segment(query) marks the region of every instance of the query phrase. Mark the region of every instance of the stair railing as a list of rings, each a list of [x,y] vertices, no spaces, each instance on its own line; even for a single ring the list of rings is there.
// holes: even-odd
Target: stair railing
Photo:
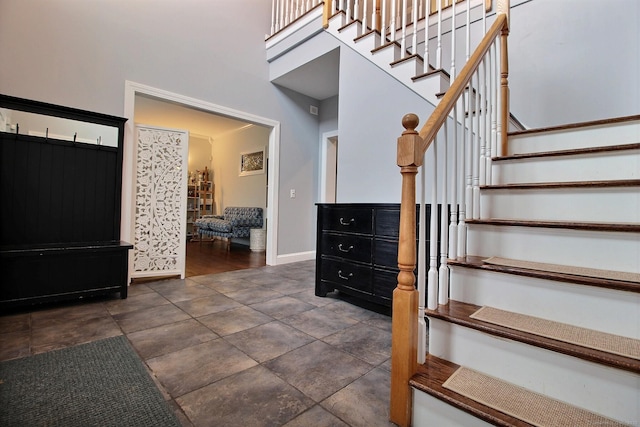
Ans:
[[[423,206],[427,178],[431,183],[430,258],[426,289],[426,304],[428,309],[436,309],[439,304],[448,304],[448,259],[464,259],[466,255],[466,218],[480,219],[479,187],[491,183],[491,155],[507,154],[506,146],[509,105],[507,39],[509,31],[509,0],[498,0],[496,19],[422,128],[417,132],[419,120],[415,114],[406,114],[402,121],[405,130],[398,139],[397,163],[402,175],[402,191],[398,253],[398,284],[393,294],[390,420],[400,426],[411,425],[412,397],[409,380],[416,371],[418,363],[424,363],[426,352],[426,328],[424,320],[424,291],[417,290],[415,277],[416,259],[424,260],[424,242],[418,243],[420,254],[416,255],[416,176],[420,168],[422,185],[420,192]],[[442,205],[442,221],[438,225],[437,203]],[[438,249],[436,244],[440,232],[440,265],[437,271]],[[422,240],[426,226],[421,220],[419,234]],[[446,221],[447,206],[450,206],[450,221]],[[419,276],[425,268],[418,265]],[[425,287],[418,283],[418,289]],[[452,67],[455,76],[455,63]]]
[[[434,3],[429,0],[272,0],[272,13],[270,37],[293,24],[305,15],[323,4],[323,26],[327,27],[331,18],[336,17],[340,20],[340,26],[358,23],[358,36],[372,31],[377,33],[376,47],[395,42],[400,48],[400,60],[416,56],[422,58],[423,72],[442,68],[443,54],[442,46],[449,40],[456,40],[452,28],[457,28],[457,20],[464,19],[468,29],[472,18],[485,20],[487,8],[491,6],[491,0],[441,0]],[[450,43],[453,48],[451,59],[455,65],[456,43]],[[470,40],[467,36],[465,49],[469,58]]]

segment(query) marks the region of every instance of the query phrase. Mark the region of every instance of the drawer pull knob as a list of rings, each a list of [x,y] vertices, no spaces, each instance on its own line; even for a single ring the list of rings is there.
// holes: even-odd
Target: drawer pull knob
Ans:
[[[353,218],[346,222],[345,221],[343,217],[341,217],[340,220],[340,224],[344,226],[348,226],[355,222],[355,219]]]
[[[344,280],[349,280],[353,275],[353,273],[349,273],[348,276],[344,276],[342,273],[342,270],[339,270],[338,273],[338,277]]]
[[[351,245],[346,249],[344,249],[342,244],[341,242],[338,246],[338,249],[342,252],[348,253],[349,252],[353,249],[353,245]]]

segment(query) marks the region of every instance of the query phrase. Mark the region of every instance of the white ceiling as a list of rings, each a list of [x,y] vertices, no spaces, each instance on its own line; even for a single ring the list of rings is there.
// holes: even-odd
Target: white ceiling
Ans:
[[[234,132],[250,125],[249,123],[189,107],[179,104],[142,95],[136,95],[135,102],[135,106],[134,119],[136,123],[167,128],[182,129],[188,130],[190,133],[202,136],[208,136],[214,139],[224,134]]]
[[[323,100],[338,95],[339,87],[339,49],[334,50],[307,63],[273,80],[273,83],[306,95],[318,100]]]

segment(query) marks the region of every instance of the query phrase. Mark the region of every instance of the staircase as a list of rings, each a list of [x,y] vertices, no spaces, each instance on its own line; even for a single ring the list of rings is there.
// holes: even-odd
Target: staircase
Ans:
[[[427,360],[409,381],[414,393],[413,418],[414,426],[539,425],[640,425],[640,116],[513,133],[508,137],[509,155],[493,158],[492,185],[481,186],[481,219],[468,220],[467,258],[450,260],[450,301],[426,312],[429,324],[429,344]],[[442,386],[460,366],[491,377],[480,388],[481,397],[457,392]],[[519,314],[520,323],[533,326],[533,332],[470,317],[483,306]],[[490,257],[529,261],[524,267],[512,262],[486,263]],[[513,407],[504,409],[492,400],[499,398],[502,389]],[[574,334],[545,337],[548,327],[552,332],[569,328]],[[594,333],[601,344],[582,343],[581,338]],[[609,344],[613,341],[624,342],[624,352]],[[528,408],[542,407],[533,411],[545,420],[530,417]]]

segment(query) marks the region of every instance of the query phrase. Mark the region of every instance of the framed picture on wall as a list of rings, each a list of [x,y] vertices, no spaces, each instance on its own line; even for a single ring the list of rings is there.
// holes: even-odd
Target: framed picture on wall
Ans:
[[[240,176],[246,176],[259,174],[263,174],[265,171],[265,150],[263,149],[258,151],[244,152],[240,153]]]

